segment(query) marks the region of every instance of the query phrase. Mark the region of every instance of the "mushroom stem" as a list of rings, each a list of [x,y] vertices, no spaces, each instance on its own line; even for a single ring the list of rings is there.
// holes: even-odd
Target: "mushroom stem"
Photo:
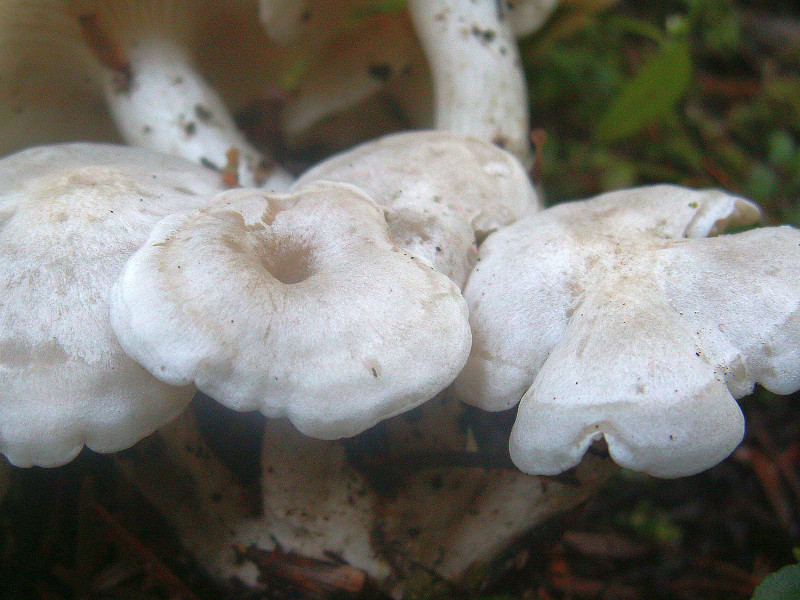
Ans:
[[[232,577],[255,586],[259,576],[249,561],[236,561],[235,547],[253,548],[328,561],[334,556],[373,578],[380,586],[412,592],[443,580],[457,580],[471,567],[493,559],[503,547],[531,527],[589,497],[617,468],[609,459],[589,455],[568,480],[533,477],[506,466],[481,466],[477,460],[466,464],[410,464],[423,454],[474,454],[482,452],[471,433],[464,429],[464,406],[453,399],[438,398],[418,408],[412,418],[400,415],[352,440],[316,440],[302,435],[285,420],[268,419],[262,441],[260,491],[262,502],[260,512],[245,509],[247,497],[205,443],[190,413],[160,431],[160,439],[150,438],[117,459],[128,477],[176,528],[184,544],[213,575],[226,580]],[[472,423],[469,427],[491,428],[498,424],[490,419],[485,423]],[[372,458],[382,459],[379,469],[371,468]]]
[[[433,75],[436,103],[435,128],[463,135],[468,135],[493,142],[517,155],[525,164],[530,163],[527,94],[514,34],[500,4],[494,0],[409,0],[408,5],[418,35],[425,51]]]
[[[229,149],[239,150],[238,183],[245,186],[261,185],[283,190],[291,182],[291,177],[276,166],[269,163],[262,154],[251,145],[237,128],[221,98],[194,68],[186,52],[174,44],[161,40],[147,40],[127,48],[129,79],[121,82],[118,71],[109,71],[104,87],[106,99],[113,118],[123,138],[127,143],[190,159],[196,162],[210,163],[220,168],[227,166]]]
[[[255,583],[255,572],[249,577],[236,566],[235,544],[239,541],[234,532],[240,525],[249,521],[258,513],[257,500],[248,490],[237,483],[228,469],[208,446],[199,431],[193,412],[190,408],[178,418],[127,452],[117,454],[114,458],[119,469],[180,533],[184,545],[216,575],[237,573],[244,579]]]

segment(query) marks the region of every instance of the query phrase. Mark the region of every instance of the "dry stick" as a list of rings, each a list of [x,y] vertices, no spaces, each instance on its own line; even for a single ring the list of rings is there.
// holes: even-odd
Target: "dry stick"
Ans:
[[[276,551],[263,550],[254,546],[239,550],[242,556],[256,565],[263,577],[281,580],[302,589],[315,598],[322,600],[326,599],[337,593],[345,592],[352,595],[360,595],[368,585],[368,579],[365,572],[345,564],[337,564],[317,559]]]

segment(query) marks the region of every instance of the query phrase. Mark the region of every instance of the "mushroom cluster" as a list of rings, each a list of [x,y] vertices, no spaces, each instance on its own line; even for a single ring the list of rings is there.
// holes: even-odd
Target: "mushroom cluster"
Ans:
[[[363,190],[343,181],[310,181],[285,194],[242,188],[223,192],[214,173],[181,160],[130,148],[88,144],[70,144],[22,151],[0,161],[2,273],[2,385],[0,389],[0,449],[15,465],[57,465],[71,460],[84,444],[103,453],[127,447],[183,411],[196,387],[233,409],[260,411],[270,417],[288,416],[300,430],[323,440],[351,436],[435,396],[453,380],[467,360],[471,339],[465,302],[454,282],[393,238],[382,208]],[[441,189],[435,197],[418,198],[420,212],[463,202],[477,208],[489,181],[508,194],[517,212],[533,197],[523,170],[510,154],[488,143],[423,132],[411,135],[417,147],[436,146],[455,158],[476,150],[475,171],[464,178],[475,190]],[[419,171],[415,184],[431,190],[444,184],[442,174]],[[388,196],[400,196],[399,181],[388,177],[383,189]],[[471,229],[471,246],[455,248],[467,255],[476,242]]]
[[[250,188],[225,190],[215,173],[191,162],[134,148],[82,143],[36,147],[0,160],[2,274],[0,360],[0,450],[15,466],[55,466],[70,461],[84,445],[103,453],[127,448],[166,423],[159,439],[170,450],[151,465],[135,452],[120,459],[124,470],[150,472],[139,480],[144,492],[168,514],[171,491],[164,481],[194,482],[198,505],[182,503],[170,517],[186,526],[185,539],[216,573],[248,579],[232,553],[233,543],[286,548],[317,558],[334,549],[354,565],[385,581],[396,580],[425,564],[452,578],[566,502],[577,502],[609,474],[608,464],[585,469],[577,479],[584,485],[546,485],[505,465],[446,468],[435,464],[397,478],[391,495],[370,481],[370,467],[355,466],[342,440],[385,422],[384,441],[414,454],[463,454],[477,458],[474,436],[462,425],[465,408],[443,396],[426,408],[419,406],[442,394],[464,366],[472,343],[467,308],[459,289],[474,261],[479,240],[537,208],[536,197],[519,160],[488,142],[425,130],[379,139],[323,163],[285,194]],[[286,418],[265,431],[262,462],[265,519],[253,519],[251,510],[242,514],[239,488],[206,447],[189,414],[178,419],[197,389],[238,411],[256,410],[273,419]],[[387,562],[386,549],[373,543],[377,517],[397,560]],[[434,497],[441,505],[434,519],[428,509]],[[197,521],[227,526],[196,528]],[[395,417],[419,407],[409,420]],[[401,465],[409,460],[403,452],[394,459]],[[408,160],[417,151],[423,162]]]
[[[289,552],[322,560],[334,555],[389,587],[413,588],[417,579],[455,579],[541,520],[586,498],[620,465],[666,478],[696,473],[724,459],[741,440],[744,419],[735,401],[759,384],[781,394],[800,389],[800,231],[784,226],[721,236],[728,228],[753,225],[760,217],[755,204],[719,191],[659,186],[620,191],[543,210],[525,170],[529,163],[525,91],[513,38],[537,26],[552,0],[407,0],[403,7],[363,0],[250,0],[181,4],[166,0],[11,0],[0,4],[0,80],[11,97],[0,103],[0,154],[30,145],[78,138],[126,142],[134,147],[84,142],[29,148],[0,159],[0,451],[13,466],[56,466],[72,460],[84,446],[103,453],[134,447],[116,462],[176,527],[184,542],[215,575],[257,582],[239,548]],[[437,129],[380,136],[325,159],[295,178],[278,167],[268,148],[247,138],[232,117],[260,95],[280,98],[279,143],[320,141],[336,147],[398,127],[371,113],[382,100],[409,116],[400,125],[435,124]],[[209,444],[190,403],[193,397],[263,416],[257,505]],[[399,83],[415,92],[388,97]],[[375,124],[352,133],[355,120]]]
[[[330,551],[388,585],[412,582],[420,573],[454,579],[548,514],[582,500],[614,470],[607,457],[581,458],[589,445],[603,437],[614,462],[659,476],[681,476],[708,468],[729,454],[742,438],[743,419],[734,399],[750,392],[756,381],[781,394],[799,389],[800,232],[786,226],[718,236],[728,227],[752,224],[760,217],[756,205],[725,193],[663,186],[620,191],[539,211],[535,194],[518,159],[489,143],[438,131],[390,135],[321,162],[282,194],[249,187],[224,191],[217,174],[187,161],[132,148],[92,144],[71,144],[25,150],[0,161],[2,320],[0,387],[0,449],[14,465],[59,465],[72,459],[84,444],[103,453],[126,448],[168,422],[154,448],[120,457],[121,469],[138,477],[142,491],[177,525],[186,543],[214,573],[255,583],[233,548],[280,549],[322,559]],[[260,518],[241,501],[247,495],[205,442],[192,415],[181,413],[197,389],[235,411],[259,411],[270,419],[262,435]],[[474,420],[457,398],[493,412],[513,407],[522,398],[511,435],[493,419]],[[542,478],[577,466],[571,485]],[[505,441],[519,470],[506,463]]]
[[[527,98],[514,37],[532,30],[552,10],[553,0],[499,4],[494,1],[440,0],[428,2],[382,3],[371,0],[262,0],[179,2],[172,0],[7,0],[0,5],[0,155],[41,143],[81,140],[128,143],[229,169],[234,182],[285,190],[292,177],[276,163],[275,156],[285,146],[340,148],[394,129],[429,126],[502,144],[525,162],[528,158]]]
[[[764,228],[722,236],[727,228],[753,225],[761,216],[755,204],[716,190],[698,191],[672,186],[654,186],[617,192],[528,214],[490,233],[480,245],[478,258],[464,289],[473,339],[469,358],[449,394],[370,431],[382,441],[379,459],[393,489],[383,492],[341,442],[314,441],[292,433],[283,425],[267,425],[262,450],[263,515],[255,520],[240,509],[242,493],[223,472],[190,420],[178,421],[162,434],[176,477],[202,490],[192,508],[170,505],[169,497],[184,497],[188,491],[146,486],[145,493],[183,525],[184,540],[216,574],[249,580],[232,547],[278,548],[321,558],[327,549],[387,584],[401,580],[408,584],[420,570],[455,579],[551,511],[577,502],[612,473],[608,460],[584,454],[591,443],[604,439],[611,458],[621,466],[663,477],[687,476],[715,465],[734,449],[743,435],[743,417],[734,399],[749,393],[757,382],[780,394],[800,389],[800,232],[790,227]],[[372,189],[391,216],[393,199],[431,188],[406,180],[396,188],[396,172],[369,168],[369,148],[380,154],[412,135],[405,134],[368,144],[322,163],[307,175],[312,182],[320,175]],[[454,400],[455,396],[490,412],[512,408],[522,399],[509,441],[510,456],[519,469],[475,463],[487,450],[473,440],[482,431]],[[148,452],[122,460],[127,470],[145,479],[165,465]],[[571,469],[579,485],[570,489],[545,477]],[[430,456],[457,456],[466,463],[424,464]],[[417,143],[441,143],[442,134],[421,134]],[[216,523],[212,535],[191,525],[198,521]],[[433,193],[433,205],[459,207]],[[222,510],[207,499],[224,499]],[[477,541],[492,538],[489,547]]]

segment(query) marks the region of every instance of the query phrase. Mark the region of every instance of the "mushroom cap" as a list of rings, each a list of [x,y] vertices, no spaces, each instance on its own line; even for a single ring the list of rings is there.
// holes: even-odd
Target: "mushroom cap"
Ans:
[[[84,445],[105,453],[128,447],[176,415],[191,398],[192,390],[163,385],[122,352],[110,327],[108,293],[128,257],[144,242],[153,224],[168,212],[201,205],[219,189],[216,175],[186,161],[131,148],[79,143],[29,149],[0,160],[0,363],[0,451],[16,466],[52,466],[70,461]]]
[[[494,411],[511,407],[522,397],[510,443],[512,458],[523,471],[551,475],[576,465],[592,441],[604,436],[613,457],[621,466],[671,478],[698,472],[718,462],[733,450],[743,435],[743,416],[734,399],[749,393],[757,382],[782,394],[800,387],[796,366],[800,355],[800,232],[790,228],[770,228],[707,239],[686,239],[718,232],[726,226],[754,222],[759,210],[747,201],[715,191],[698,192],[672,186],[655,186],[606,194],[592,200],[561,205],[525,219],[489,237],[481,248],[481,259],[465,289],[474,337],[472,355],[455,384],[456,393],[468,402]]]
[[[354,435],[379,421],[427,401],[447,386],[462,367],[469,352],[470,334],[465,302],[454,284],[423,261],[392,245],[381,211],[364,193],[350,185],[320,181],[285,195],[239,190],[219,196],[213,208],[167,217],[157,225],[147,243],[131,258],[114,289],[111,314],[114,329],[124,349],[159,379],[175,386],[194,382],[200,390],[237,411],[257,409],[269,417],[287,416],[302,433],[325,440]]]
[[[488,142],[439,131],[413,131],[384,136],[329,158],[304,173],[295,184],[296,189],[314,180],[329,180],[353,184],[361,189],[384,209],[393,241],[402,247],[425,258],[459,285],[463,284],[476,259],[476,241],[481,241],[490,233],[513,222],[538,206],[537,196],[524,168],[514,156]]]

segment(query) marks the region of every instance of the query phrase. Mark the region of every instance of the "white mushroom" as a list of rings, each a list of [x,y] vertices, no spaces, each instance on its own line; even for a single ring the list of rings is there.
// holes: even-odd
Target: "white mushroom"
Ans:
[[[529,134],[527,93],[512,26],[505,17],[503,3],[495,0],[409,0],[408,3],[417,34],[427,55],[433,78],[436,104],[435,128],[494,142],[527,162],[529,158]]]
[[[185,6],[169,1],[131,2],[127,0],[11,0],[0,5],[0,77],[6,82],[0,112],[9,115],[0,152],[35,143],[84,139],[116,140],[108,117],[123,141],[197,161],[207,161],[221,168],[228,164],[228,150],[238,151],[238,165],[231,165],[243,185],[266,180],[267,185],[285,188],[289,180],[243,137],[219,94],[197,68],[198,47],[212,42],[209,22],[221,31],[255,17],[255,6],[249,14],[246,3],[234,3],[228,8],[219,2],[207,1]],[[254,43],[250,31],[242,31],[238,36]]]
[[[384,209],[393,242],[414,254],[422,256],[461,287],[477,258],[477,243],[493,231],[511,223],[530,211],[539,209],[536,194],[522,165],[513,155],[485,141],[437,131],[418,131],[389,135],[333,156],[304,173],[294,186],[299,187],[316,180],[330,180],[353,184],[364,191]]]
[[[368,27],[361,27],[357,34],[323,49],[322,54],[341,56],[338,60],[325,59],[326,68],[315,68],[309,81],[304,83],[299,101],[287,106],[284,120],[287,133],[292,139],[324,115],[367,98],[382,87],[375,76],[377,66],[387,79],[396,79],[402,71],[417,67],[412,34],[406,20],[410,16],[417,37],[423,48],[433,80],[435,107],[433,122],[412,122],[417,127],[430,127],[497,143],[528,163],[529,157],[527,96],[515,38],[539,28],[554,7],[554,0],[524,0],[517,2],[497,2],[493,0],[410,0],[405,11],[399,12],[400,2],[372,2],[361,0],[309,0],[293,3],[276,0],[260,0],[260,16],[271,37],[282,44],[308,39],[313,45],[330,23],[342,18],[352,29],[356,20],[368,21]],[[409,106],[409,99],[426,99],[428,94],[417,88],[410,90],[406,80],[394,103]],[[321,84],[330,71],[336,74],[337,83]],[[351,46],[362,46],[362,50],[353,53]]]
[[[0,387],[0,450],[13,464],[50,466],[68,462],[86,445],[103,453],[128,447],[178,414],[193,396],[192,388],[163,385],[123,353],[110,328],[108,295],[126,260],[145,240],[155,222],[170,211],[198,207],[220,190],[214,173],[183,160],[137,149],[87,144],[72,144],[21,151],[0,161]]]
[[[708,239],[689,239],[722,232],[728,226],[752,223],[758,218],[758,209],[747,201],[715,191],[697,192],[673,186],[656,186],[605,194],[592,200],[561,205],[524,219],[488,238],[465,290],[475,339],[471,356],[455,387],[462,399],[493,411],[511,407],[522,398],[510,444],[513,461],[525,472],[553,474],[574,466],[594,439],[605,438],[613,458],[622,466],[671,478],[698,472],[718,463],[734,449],[743,435],[743,417],[734,399],[751,392],[756,382],[781,394],[800,388],[800,232],[791,228],[770,228]]]
[[[286,189],[292,178],[275,167],[267,164],[265,157],[248,142],[243,133],[239,131],[221,97],[196,70],[186,50],[168,41],[155,39],[141,41],[128,49],[130,80],[122,87],[116,84],[113,72],[106,77],[104,89],[109,109],[120,134],[127,143],[190,159],[198,163],[207,162],[221,168],[232,166],[237,176],[229,183],[250,186],[263,184],[271,188]],[[230,165],[229,150],[236,151],[235,164]]]
[[[359,190],[350,185],[320,182],[283,196],[244,191],[221,195],[213,208],[165,218],[155,228],[148,242],[131,258],[114,290],[111,313],[114,330],[126,351],[159,379],[174,386],[195,383],[199,389],[227,406],[240,410],[259,410],[269,417],[287,416],[306,435],[327,439],[354,435],[379,421],[429,400],[450,383],[462,367],[470,347],[470,334],[464,301],[455,285],[425,262],[391,245],[381,210]]]
[[[304,137],[308,130],[328,117],[384,93],[385,102],[406,114],[408,106],[429,101],[429,78],[417,37],[421,40],[436,81],[436,127],[501,143],[525,162],[529,157],[526,98],[513,35],[504,9],[498,13],[494,0],[457,7],[443,21],[427,2],[385,9],[361,0],[311,1],[288,8],[278,0],[262,3],[261,13],[268,30],[262,30],[256,0],[229,3],[209,0],[184,5],[173,0],[9,0],[0,5],[0,79],[6,82],[0,95],[0,154],[33,144],[82,139],[128,142],[225,167],[228,163],[227,151],[232,148],[239,150],[238,179],[245,186],[267,178],[267,186],[286,186],[287,177],[237,130],[230,113],[258,103],[263,96],[281,97],[279,115],[265,119],[280,129],[273,135],[312,144],[325,140]],[[381,127],[430,126],[428,106],[414,106],[407,115],[387,118]],[[377,133],[367,126],[360,137]],[[424,85],[410,94],[407,85]]]

